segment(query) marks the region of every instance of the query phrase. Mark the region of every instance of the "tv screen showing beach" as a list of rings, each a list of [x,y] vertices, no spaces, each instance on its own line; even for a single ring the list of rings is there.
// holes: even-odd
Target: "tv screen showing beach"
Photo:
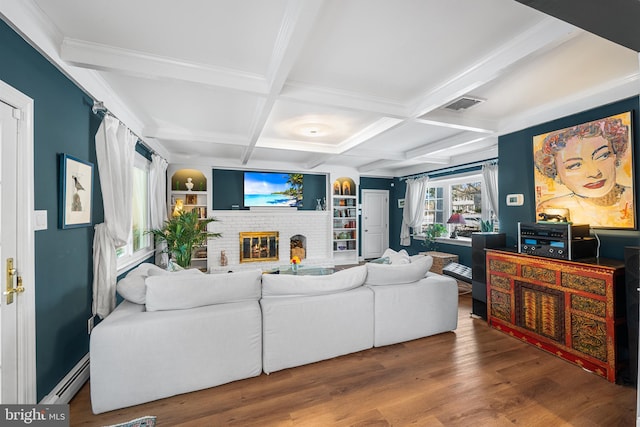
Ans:
[[[292,207],[302,206],[303,174],[294,174],[267,172],[244,172],[244,207],[273,207],[277,206]]]

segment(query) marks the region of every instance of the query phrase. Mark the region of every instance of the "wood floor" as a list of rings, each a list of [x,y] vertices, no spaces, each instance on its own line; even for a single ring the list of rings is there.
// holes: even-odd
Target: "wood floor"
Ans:
[[[338,358],[257,377],[96,416],[91,413],[88,383],[70,403],[71,426],[102,426],[121,422],[146,415],[156,415],[158,426],[400,426],[406,425],[427,426],[635,426],[636,389],[632,387],[614,384],[487,326],[485,321],[469,317],[471,296],[460,296],[459,325],[456,331],[396,345],[372,349]]]

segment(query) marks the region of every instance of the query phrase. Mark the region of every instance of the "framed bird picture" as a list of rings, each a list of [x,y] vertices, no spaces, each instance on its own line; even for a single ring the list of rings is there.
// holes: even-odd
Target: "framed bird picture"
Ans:
[[[63,153],[59,155],[60,169],[60,176],[59,225],[62,229],[91,226],[92,222],[93,182],[93,164]]]

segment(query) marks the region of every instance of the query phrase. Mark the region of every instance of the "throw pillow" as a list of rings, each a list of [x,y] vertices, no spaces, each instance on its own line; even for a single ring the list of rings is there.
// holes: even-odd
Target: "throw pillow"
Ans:
[[[409,256],[406,250],[403,249],[397,252],[390,248],[389,248],[383,253],[382,257],[388,257],[390,260],[390,264],[409,264],[410,260]]]
[[[150,263],[143,263],[133,269],[122,279],[117,282],[116,289],[117,293],[124,299],[136,304],[145,304],[146,300],[146,290],[145,279],[150,276],[179,275],[205,274],[197,269],[193,269],[185,270],[173,273],[155,265]]]
[[[146,311],[178,310],[218,304],[253,300],[258,301],[261,295],[260,283],[262,274],[260,270],[252,270],[222,274],[183,274],[173,273],[169,275],[151,276],[146,278]]]
[[[415,282],[424,278],[428,271],[432,267],[433,260],[431,256],[424,256],[408,264],[393,264],[389,265],[373,264],[366,264],[367,270],[367,276],[365,284],[370,286],[402,284]]]
[[[320,295],[341,292],[356,288],[362,286],[365,280],[367,273],[365,265],[342,270],[330,275],[316,276],[308,275],[264,274],[262,278],[262,296],[297,296]]]

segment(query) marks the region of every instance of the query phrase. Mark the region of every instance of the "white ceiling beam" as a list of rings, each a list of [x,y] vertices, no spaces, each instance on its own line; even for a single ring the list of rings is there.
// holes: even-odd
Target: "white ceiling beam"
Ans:
[[[420,96],[415,103],[414,116],[419,117],[442,106],[455,99],[471,92],[475,89],[494,80],[505,72],[507,68],[527,57],[554,47],[576,36],[579,32],[574,26],[553,18],[546,18],[538,24],[526,30],[486,56],[450,78],[446,81]]]
[[[107,71],[153,79],[161,78],[195,83],[252,93],[264,95],[268,92],[268,87],[265,77],[256,74],[166,57],[80,40],[65,38],[62,43],[61,50],[61,58],[74,66],[101,71]]]
[[[408,159],[413,159],[419,157],[430,155],[446,150],[448,150],[470,144],[488,138],[490,135],[484,135],[472,132],[464,132],[449,138],[447,138],[431,143],[422,146],[408,151],[405,153]]]
[[[498,123],[496,121],[473,117],[473,113],[468,111],[460,112],[456,112],[440,110],[436,110],[415,119],[416,122],[442,127],[454,129],[484,133],[492,133],[496,131],[498,127]]]
[[[248,143],[248,139],[240,137],[236,134],[232,134],[213,132],[195,132],[183,129],[167,128],[145,128],[144,137],[164,140],[183,141],[187,141],[205,144],[218,143],[245,147]]]
[[[248,162],[276,101],[292,68],[313,28],[319,12],[323,5],[323,0],[288,0],[283,20],[275,44],[267,74],[269,93],[264,101],[259,102],[252,122],[249,143],[240,159],[243,166]]]

